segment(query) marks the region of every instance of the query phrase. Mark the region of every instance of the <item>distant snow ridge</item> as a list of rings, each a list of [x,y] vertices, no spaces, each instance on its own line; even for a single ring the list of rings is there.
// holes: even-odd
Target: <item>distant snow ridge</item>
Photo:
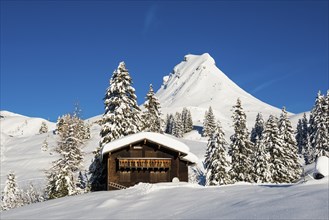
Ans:
[[[32,118],[18,114],[2,110],[0,113],[1,132],[5,135],[12,136],[28,136],[38,134],[41,126],[42,122],[45,122],[50,131],[51,130],[55,129],[56,124],[41,118]]]
[[[163,113],[173,113],[176,111],[181,111],[182,107],[187,107],[191,110],[193,119],[196,124],[200,124],[203,119],[205,110],[210,106],[213,108],[216,118],[223,122],[224,127],[230,120],[232,107],[236,102],[239,97],[242,102],[243,107],[248,115],[246,116],[252,118],[252,123],[255,119],[257,113],[262,112],[265,117],[268,117],[270,114],[279,115],[281,110],[265,103],[259,100],[243,90],[231,80],[215,65],[215,60],[207,53],[200,55],[186,55],[183,61],[174,67],[173,71],[169,75],[163,78],[163,84],[156,94],[161,104]]]

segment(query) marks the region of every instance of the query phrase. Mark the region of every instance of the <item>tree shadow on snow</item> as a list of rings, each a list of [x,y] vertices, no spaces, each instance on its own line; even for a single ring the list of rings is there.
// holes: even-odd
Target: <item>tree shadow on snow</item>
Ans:
[[[289,183],[285,184],[263,184],[259,185],[259,186],[271,188],[285,188],[293,186],[293,184],[287,184]]]

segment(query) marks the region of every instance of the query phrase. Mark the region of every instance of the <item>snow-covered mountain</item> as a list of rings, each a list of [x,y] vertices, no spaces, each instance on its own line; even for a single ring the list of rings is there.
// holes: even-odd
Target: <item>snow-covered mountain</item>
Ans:
[[[163,77],[163,84],[156,94],[161,104],[163,113],[174,113],[177,111],[181,111],[184,106],[190,109],[194,123],[198,125],[202,125],[205,111],[211,106],[217,119],[221,121],[224,128],[229,129],[230,127],[232,111],[232,106],[236,104],[237,99],[240,98],[243,107],[249,119],[248,122],[249,127],[254,123],[257,113],[261,112],[266,120],[270,114],[279,115],[282,110],[265,103],[254,97],[242,89],[225,75],[216,65],[214,59],[207,53],[200,55],[186,55],[183,61],[174,67],[173,71],[167,76]]]
[[[286,219],[290,218],[321,219],[328,217],[328,177],[321,181],[312,180],[314,164],[305,167],[307,183],[289,184],[274,184],[262,185],[242,183],[220,187],[206,187],[191,183],[176,183],[140,184],[126,190],[106,192],[99,192],[63,198],[30,205],[1,213],[1,219],[37,219],[54,218],[58,219],[75,218],[87,219],[122,218],[141,218],[150,219],[167,218],[196,219],[258,218],[262,219],[267,218]],[[257,112],[262,112],[265,121],[270,114],[279,115],[281,110],[265,103],[245,92],[216,67],[214,59],[208,54],[199,55],[186,55],[184,61],[177,65],[169,76],[164,77],[164,83],[156,94],[160,101],[163,113],[174,113],[186,106],[190,109],[195,125],[202,125],[205,111],[211,106],[217,119],[221,121],[228,138],[232,130],[231,123],[232,106],[236,104],[237,97],[241,99],[243,107],[247,115],[247,122],[250,129],[254,124]],[[15,172],[19,186],[24,189],[30,182],[39,188],[44,188],[45,180],[45,171],[51,168],[51,162],[58,158],[53,150],[57,144],[58,136],[54,134],[55,124],[44,119],[38,118],[32,118],[6,111],[0,111],[1,157],[0,189],[3,190],[7,174],[11,171]],[[192,130],[179,140],[188,145],[191,152],[199,158],[199,167],[202,171],[202,162],[206,149],[207,139],[201,136],[197,130]],[[96,123],[102,116],[96,116],[85,121],[91,125],[91,138],[84,145],[83,150],[85,154],[84,166],[87,170],[93,156],[92,152],[98,145],[100,138],[100,126]],[[48,133],[38,134],[42,122],[46,122],[49,129]],[[302,114],[296,115],[290,114],[294,127]],[[41,147],[45,140],[48,144],[48,151],[43,151]]]

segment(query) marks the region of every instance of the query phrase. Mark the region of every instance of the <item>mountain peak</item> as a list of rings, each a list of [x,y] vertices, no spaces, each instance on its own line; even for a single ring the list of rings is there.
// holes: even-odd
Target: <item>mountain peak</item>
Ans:
[[[188,54],[184,57],[183,61],[174,67],[172,72],[167,76],[165,76],[161,87],[156,94],[162,106],[164,113],[173,113],[185,107],[197,109],[198,113],[197,120],[202,120],[205,110],[211,106],[219,120],[226,120],[230,119],[232,106],[235,105],[238,98],[241,100],[242,104],[249,113],[254,117],[260,112],[264,113],[269,112],[276,114],[280,112],[280,110],[261,101],[251,95],[242,89],[225,75],[215,64],[215,60],[207,53],[199,55]]]
[[[207,62],[208,63],[214,65],[215,65],[215,60],[211,57],[209,53],[205,53],[201,55],[197,55],[189,54],[184,56],[184,61],[188,62],[192,60],[195,61],[193,60],[197,59],[203,63]]]

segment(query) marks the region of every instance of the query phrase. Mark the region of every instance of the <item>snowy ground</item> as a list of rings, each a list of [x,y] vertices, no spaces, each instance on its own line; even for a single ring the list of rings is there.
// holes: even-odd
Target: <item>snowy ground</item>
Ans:
[[[292,185],[282,184],[255,185],[243,183],[219,187],[206,187],[190,183],[176,183],[142,184],[121,191],[98,192],[58,199],[30,205],[0,213],[1,219],[141,219],[329,219],[329,212],[329,186],[328,177],[321,180],[313,180],[311,176],[314,169],[314,164],[304,167],[307,174],[305,183],[300,182]],[[44,170],[49,169],[51,163],[57,156],[51,151],[56,145],[57,135],[53,135],[54,123],[48,122],[49,132],[45,134],[37,134],[43,119],[30,118],[7,112],[1,111],[1,141],[1,191],[3,188],[7,175],[10,170],[15,172],[20,187],[22,188],[31,182],[39,188],[43,187],[45,179]],[[202,163],[206,147],[207,141],[196,129],[188,133],[180,140],[189,146],[191,152],[199,158],[199,166],[202,171]],[[85,155],[85,169],[87,169],[93,156],[92,151],[98,146],[100,125],[93,124],[91,128],[91,139],[87,141],[84,147]],[[50,149],[44,153],[41,149],[41,145],[46,138]],[[95,121],[98,117],[89,120],[89,122]]]
[[[328,178],[317,181],[313,180],[306,183],[291,185],[286,184],[277,185],[273,184],[265,185],[253,185],[244,183],[219,187],[204,187],[199,185],[186,183],[170,183],[148,184],[144,183],[124,190],[96,192],[82,195],[63,198],[30,205],[1,213],[1,219],[328,219],[329,214],[328,211],[329,207],[328,200],[329,193],[328,188]]]

